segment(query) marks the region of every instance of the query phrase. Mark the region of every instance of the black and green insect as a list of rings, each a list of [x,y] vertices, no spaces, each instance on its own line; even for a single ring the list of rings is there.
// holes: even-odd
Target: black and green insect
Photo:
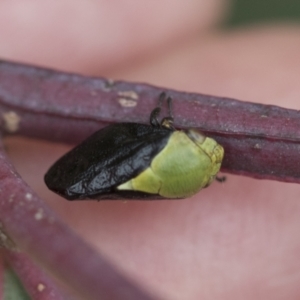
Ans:
[[[162,93],[159,98],[158,105],[150,114],[150,125],[134,123],[122,123],[110,125],[96,132],[58,160],[45,175],[45,182],[49,189],[69,200],[82,199],[151,199],[174,198],[186,198],[196,193],[203,188],[208,186],[215,178],[220,168],[224,153],[223,147],[214,140],[194,129],[182,130],[176,130],[173,126],[172,101],[170,97],[166,98],[166,94]],[[168,104],[169,114],[159,122],[158,118],[160,114],[162,103],[166,99]]]

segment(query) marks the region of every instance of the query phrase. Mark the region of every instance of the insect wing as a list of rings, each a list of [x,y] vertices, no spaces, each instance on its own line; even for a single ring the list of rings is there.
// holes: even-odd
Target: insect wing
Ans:
[[[45,182],[49,189],[70,200],[77,199],[96,199],[103,195],[108,195],[115,192],[115,188],[122,183],[136,176],[150,165],[152,160],[165,146],[172,131],[152,126],[134,123],[122,123],[111,125],[99,130],[65,155],[54,164],[45,175]]]

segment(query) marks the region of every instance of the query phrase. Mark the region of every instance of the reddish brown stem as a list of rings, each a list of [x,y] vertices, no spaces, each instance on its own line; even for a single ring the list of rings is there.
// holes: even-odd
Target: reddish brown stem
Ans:
[[[3,257],[0,256],[0,299],[3,300],[4,294],[4,274],[5,270]]]
[[[76,143],[83,139],[93,132],[109,123],[118,122],[135,122],[148,123],[149,113],[155,107],[158,95],[163,89],[144,84],[131,83],[118,81],[113,82],[102,78],[92,78],[50,70],[5,62],[0,62],[0,114],[6,117],[8,112],[14,112],[20,119],[18,129],[14,132],[22,135],[64,142]],[[250,176],[263,179],[271,179],[289,182],[300,182],[300,167],[299,163],[300,143],[300,112],[275,106],[257,104],[230,99],[168,90],[167,93],[174,98],[174,106],[175,125],[179,128],[196,127],[207,133],[219,141],[225,148],[225,156],[222,171]],[[7,120],[1,128],[7,133]]]
[[[21,280],[24,287],[33,300],[63,300],[70,299],[63,295],[61,291],[57,288],[53,281],[40,269],[24,254],[19,252],[7,250],[3,252],[7,261],[17,274]]]
[[[0,219],[2,223],[2,229],[16,242],[19,247],[40,262],[40,264],[57,276],[63,281],[76,289],[86,299],[126,299],[130,300],[153,299],[143,292],[122,275],[99,254],[87,245],[59,220],[55,213],[37,196],[19,176],[11,165],[1,149],[0,154],[0,180],[1,184],[0,195]]]

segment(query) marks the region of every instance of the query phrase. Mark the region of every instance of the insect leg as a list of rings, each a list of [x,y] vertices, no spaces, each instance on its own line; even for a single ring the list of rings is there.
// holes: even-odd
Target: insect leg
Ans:
[[[161,126],[171,129],[174,129],[173,124],[174,120],[172,110],[172,98],[170,97],[167,98],[168,108],[168,113],[169,113],[168,117],[164,117],[161,122]]]
[[[150,117],[150,124],[155,127],[161,126],[158,120],[159,115],[161,110],[162,103],[164,100],[166,96],[166,93],[164,92],[162,92],[159,97],[158,104],[158,106],[151,112]]]

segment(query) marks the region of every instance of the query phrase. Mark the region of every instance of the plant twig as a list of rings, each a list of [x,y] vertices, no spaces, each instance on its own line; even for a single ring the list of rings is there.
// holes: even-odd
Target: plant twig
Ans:
[[[0,180],[1,184],[0,195],[0,219],[2,223],[2,231],[9,235],[19,247],[40,262],[40,264],[49,270],[63,281],[71,286],[84,296],[84,299],[126,299],[131,300],[152,299],[117,271],[117,269],[107,262],[107,260],[87,245],[68,228],[56,215],[30,188],[19,176],[3,152],[0,148]]]
[[[5,62],[0,62],[0,114],[3,118],[2,129],[5,133],[14,133],[34,137],[65,142],[77,143],[93,132],[110,123],[117,122],[135,122],[148,123],[149,112],[155,107],[158,95],[163,89],[144,84],[113,81],[102,78],[93,78],[23,65]],[[222,171],[263,179],[270,179],[289,182],[300,182],[299,150],[300,144],[300,111],[282,108],[275,106],[265,105],[239,101],[231,99],[191,93],[186,93],[168,90],[168,94],[174,98],[174,106],[175,126],[179,128],[195,127],[209,134],[221,143],[225,149],[225,156]]]
[[[4,253],[6,260],[18,275],[21,280],[24,287],[33,300],[63,300],[70,299],[70,297],[67,298],[57,287],[47,274],[46,274],[31,261],[25,254],[14,251],[6,250],[1,253]]]

